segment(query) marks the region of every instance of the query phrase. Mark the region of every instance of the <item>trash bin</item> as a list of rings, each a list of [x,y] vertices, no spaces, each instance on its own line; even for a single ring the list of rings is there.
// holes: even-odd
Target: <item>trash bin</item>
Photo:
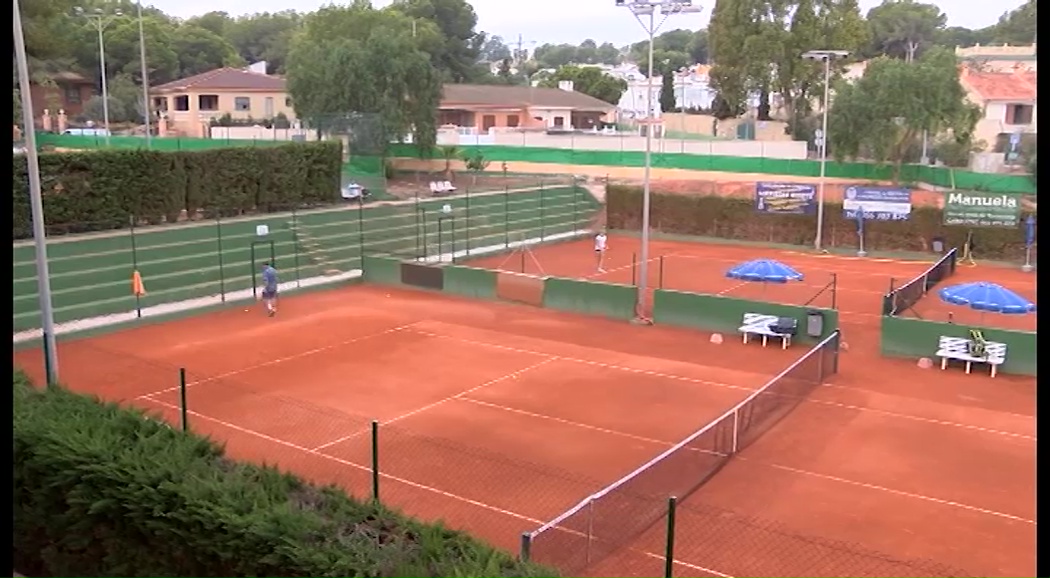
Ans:
[[[941,237],[934,237],[931,244],[933,252],[938,253],[944,253],[944,239]]]
[[[819,338],[823,333],[824,317],[822,311],[810,310],[806,314],[806,333],[808,337]]]

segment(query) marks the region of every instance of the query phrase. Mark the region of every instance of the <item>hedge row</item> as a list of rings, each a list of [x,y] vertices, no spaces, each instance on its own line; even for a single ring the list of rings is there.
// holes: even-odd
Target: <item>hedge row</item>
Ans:
[[[138,224],[156,224],[194,217],[202,210],[208,215],[232,216],[259,211],[265,212],[338,201],[341,173],[341,144],[337,142],[318,142],[266,147],[230,148],[196,151],[111,150],[44,153],[39,156],[44,213],[49,235],[113,229],[129,226],[133,214]],[[31,217],[26,157],[17,154],[13,158],[13,225],[14,239],[31,237]]]
[[[702,236],[804,246],[813,244],[816,228],[816,215],[782,215],[760,214],[756,212],[753,200],[709,195],[700,196],[651,193],[651,228],[664,233]],[[962,247],[970,230],[966,227],[944,226],[942,210],[931,207],[913,207],[909,220],[893,222],[868,221],[865,228],[865,248],[870,251],[929,251],[935,238],[943,239],[948,247]],[[974,230],[975,255],[983,259],[1018,261],[1024,257],[1024,239],[1023,224],[1014,228],[982,228]],[[612,229],[641,230],[642,188],[633,186],[609,185],[606,192],[607,226]],[[842,204],[829,202],[825,206],[823,240],[827,248],[856,248],[858,243],[855,221],[844,218]]]
[[[373,502],[356,502],[334,487],[318,487],[272,468],[234,462],[223,456],[223,450],[206,439],[178,432],[139,413],[59,388],[35,389],[21,373],[14,373],[14,568],[28,576],[436,576],[552,576],[548,569],[525,564],[462,533],[412,520]]]

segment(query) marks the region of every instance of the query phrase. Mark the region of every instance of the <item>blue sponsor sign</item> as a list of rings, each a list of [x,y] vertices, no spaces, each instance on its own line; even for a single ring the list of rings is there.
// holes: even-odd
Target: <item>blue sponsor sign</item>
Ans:
[[[887,187],[851,186],[846,189],[843,202],[844,217],[853,220],[861,219],[868,220],[889,221],[908,220],[911,210],[911,191],[906,189]]]
[[[808,184],[758,182],[756,186],[756,192],[755,203],[757,212],[772,214],[813,214],[815,210],[816,186]]]

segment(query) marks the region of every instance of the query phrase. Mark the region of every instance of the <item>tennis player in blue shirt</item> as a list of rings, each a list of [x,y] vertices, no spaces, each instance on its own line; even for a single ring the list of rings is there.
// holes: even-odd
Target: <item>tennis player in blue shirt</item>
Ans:
[[[277,310],[276,306],[278,290],[278,279],[276,270],[268,263],[264,263],[262,271],[262,277],[264,285],[262,293],[262,297],[267,309],[268,315],[272,317],[276,314]]]

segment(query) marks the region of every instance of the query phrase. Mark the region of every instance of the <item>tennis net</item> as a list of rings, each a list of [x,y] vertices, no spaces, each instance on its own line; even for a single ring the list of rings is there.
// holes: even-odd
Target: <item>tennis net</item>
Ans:
[[[582,571],[623,548],[666,515],[666,499],[673,495],[683,500],[710,479],[736,453],[747,447],[792,410],[816,387],[837,370],[840,333],[836,330],[789,367],[720,417],[621,479],[585,499],[574,507],[538,529],[523,536],[521,557],[558,568],[565,576],[579,575]]]
[[[927,270],[904,285],[892,290],[884,296],[883,314],[896,316],[901,312],[911,308],[930,290],[943,280],[953,275],[956,269],[958,248],[953,248]]]

